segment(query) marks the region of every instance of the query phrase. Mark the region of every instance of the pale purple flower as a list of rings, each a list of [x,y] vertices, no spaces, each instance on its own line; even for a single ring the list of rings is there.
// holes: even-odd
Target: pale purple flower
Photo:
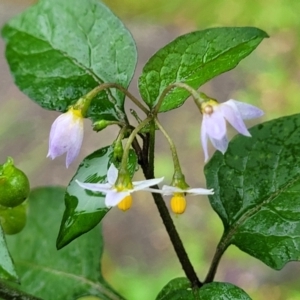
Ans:
[[[78,155],[81,148],[83,137],[83,118],[80,110],[76,110],[71,108],[65,113],[60,115],[53,123],[50,131],[49,144],[49,150],[47,156],[53,159],[67,152],[66,159],[66,167],[68,168],[71,163]]]
[[[176,193],[188,194],[195,195],[210,195],[214,194],[214,193],[213,189],[195,188],[182,189],[178,187],[165,185],[162,187],[162,191],[163,195],[173,195]]]
[[[158,184],[165,178],[149,179],[150,180],[136,181],[132,182],[132,186],[128,188],[124,186],[123,187],[119,185],[116,187],[118,176],[118,169],[112,163],[108,169],[107,176],[107,183],[84,183],[77,180],[76,181],[78,185],[85,189],[106,194],[105,201],[105,205],[109,208],[118,205],[121,201],[132,193],[140,190],[154,192],[161,192],[159,191],[148,187]]]
[[[205,163],[209,157],[208,153],[207,144],[208,137],[216,149],[220,151],[224,154],[227,149],[228,145],[228,140],[226,134],[226,120],[241,134],[247,136],[251,136],[244,123],[243,120],[255,118],[262,116],[264,114],[262,110],[252,105],[244,103],[232,99],[220,104],[213,100],[203,103],[201,108],[202,108],[203,117],[201,129],[201,140],[205,158]]]

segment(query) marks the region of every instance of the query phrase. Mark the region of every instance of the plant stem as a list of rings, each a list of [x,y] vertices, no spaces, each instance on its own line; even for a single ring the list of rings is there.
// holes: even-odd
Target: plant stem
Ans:
[[[186,275],[190,282],[193,288],[200,287],[203,285],[199,280],[186,252],[182,242],[176,229],[167,207],[162,196],[156,193],[152,193],[154,200],[166,229],[177,256]],[[150,135],[149,152],[149,156],[146,161],[141,164],[146,179],[150,179],[154,178],[154,156],[155,134],[155,125],[153,120],[151,123]],[[159,188],[156,185],[155,188]]]
[[[228,246],[228,242],[227,244],[225,240],[224,242],[224,237],[226,240],[226,237],[224,233],[216,249],[216,251],[212,260],[212,262],[210,268],[206,277],[204,281],[205,284],[209,283],[213,281],[218,267],[220,261],[224,253]]]
[[[0,282],[0,296],[2,299],[13,300],[42,300],[42,299],[31,295],[14,288],[13,287],[8,285],[1,281]]]
[[[190,93],[196,101],[197,98],[198,102],[201,102],[201,98],[198,92],[194,89],[188,85],[184,83],[178,82],[174,82],[176,83],[171,84],[164,89],[159,98],[158,101],[153,110],[153,114],[156,115],[157,115],[161,106],[163,101],[168,93],[173,89],[176,88],[180,88],[184,89]]]
[[[121,91],[122,92],[136,105],[146,114],[148,114],[149,110],[133,95],[126,89],[120,85],[116,83],[104,83],[99,85],[87,94],[80,99],[78,100],[82,100],[77,104],[79,106],[83,104],[83,114],[85,114],[93,98],[101,91],[110,88],[115,88]]]

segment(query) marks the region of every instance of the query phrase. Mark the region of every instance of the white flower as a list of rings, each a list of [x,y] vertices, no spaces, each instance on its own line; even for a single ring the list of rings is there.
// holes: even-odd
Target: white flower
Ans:
[[[251,136],[244,123],[243,120],[255,118],[262,116],[264,114],[263,111],[256,107],[249,104],[244,103],[230,99],[230,100],[220,104],[213,100],[206,102],[202,103],[201,108],[203,115],[201,130],[201,140],[205,158],[205,163],[209,157],[207,147],[207,143],[208,137],[216,149],[220,151],[224,154],[227,149],[228,145],[228,140],[226,134],[226,119],[240,134],[247,136]]]
[[[172,197],[170,201],[170,206],[172,211],[176,214],[180,214],[184,213],[187,204],[186,203],[185,196],[186,194],[197,195],[209,195],[214,194],[214,193],[213,189],[196,188],[188,189],[190,188],[184,189],[182,189],[178,187],[174,186],[169,186],[165,185],[162,187],[162,191],[163,195],[172,195]]]
[[[67,112],[59,116],[53,123],[50,131],[49,146],[49,150],[47,156],[53,159],[67,152],[66,159],[66,167],[68,168],[72,162],[78,155],[82,144],[83,136],[83,117],[80,110],[76,110],[71,107]]]
[[[127,197],[131,195],[131,193],[142,190],[145,191],[155,192],[160,190],[156,190],[148,187],[158,184],[165,178],[152,179],[140,181],[132,182],[131,188],[117,186],[115,185],[118,178],[118,169],[112,163],[108,169],[107,176],[107,181],[109,182],[103,184],[99,183],[98,184],[94,183],[83,183],[77,180],[76,181],[78,185],[85,189],[97,192],[106,193],[105,201],[105,205],[109,208],[117,205],[123,200]]]
[[[165,185],[162,187],[162,191],[163,195],[173,195],[176,193],[188,194],[195,195],[209,195],[214,194],[214,193],[213,189],[196,188],[186,189],[181,189],[178,187]]]

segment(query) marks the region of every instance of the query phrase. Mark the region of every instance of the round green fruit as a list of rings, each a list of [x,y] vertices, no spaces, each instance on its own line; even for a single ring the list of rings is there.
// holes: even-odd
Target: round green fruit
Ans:
[[[27,202],[28,201],[24,202],[20,205],[15,207],[8,207],[0,206],[0,220],[4,233],[10,235],[18,233],[24,228],[26,224],[27,214]]]
[[[26,200],[29,194],[30,190],[29,180],[25,174],[19,169],[14,166],[12,158],[8,157],[7,162],[0,167],[0,205],[7,207],[14,207],[19,205]]]

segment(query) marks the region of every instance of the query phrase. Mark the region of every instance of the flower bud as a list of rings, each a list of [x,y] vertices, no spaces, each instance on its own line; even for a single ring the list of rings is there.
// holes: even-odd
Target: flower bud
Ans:
[[[93,124],[93,130],[97,131],[98,132],[104,129],[108,126],[110,122],[109,122],[105,120],[101,120],[96,122]]]

